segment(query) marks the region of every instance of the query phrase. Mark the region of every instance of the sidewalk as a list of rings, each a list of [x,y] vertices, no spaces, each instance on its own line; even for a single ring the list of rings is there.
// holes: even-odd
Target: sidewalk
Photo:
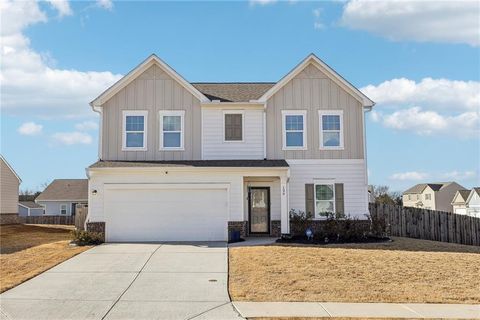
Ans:
[[[361,317],[375,318],[373,317],[388,318],[433,318],[480,319],[480,305],[452,304],[421,304],[379,303],[337,303],[327,302],[323,303],[311,302],[233,302],[235,307],[243,317],[247,318],[266,317]]]

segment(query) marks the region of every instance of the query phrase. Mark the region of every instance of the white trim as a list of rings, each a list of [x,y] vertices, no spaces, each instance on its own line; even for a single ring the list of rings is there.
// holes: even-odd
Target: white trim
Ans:
[[[98,112],[100,117],[99,122],[99,133],[98,154],[98,158],[101,159],[103,158],[103,109],[99,109],[101,110]]]
[[[22,181],[21,179],[12,167],[6,160],[3,156],[3,155],[0,154],[0,157],[4,162],[10,170],[16,177],[18,180],[20,184]]]
[[[159,110],[159,149],[161,151],[184,151],[184,134],[185,128],[184,126],[185,110]],[[180,143],[180,147],[164,147],[164,141],[163,120],[163,116],[180,116],[181,120]],[[174,132],[172,131],[166,131],[169,132]]]
[[[60,204],[60,215],[67,215],[68,213],[68,208],[67,204]],[[63,209],[64,206],[65,208],[65,212],[64,214],[62,213]]]
[[[344,131],[343,114],[343,110],[318,110],[319,132],[319,149],[322,150],[344,150]],[[339,135],[340,133],[339,142],[339,146],[324,146],[323,143],[323,134],[325,130],[323,130],[323,121],[322,117],[324,116],[328,116],[329,115],[334,115],[339,116],[340,120],[340,126]],[[335,132],[338,130],[334,130]]]
[[[475,189],[476,188],[472,188],[472,189],[469,194],[466,200],[465,201],[466,204],[469,204],[470,201],[473,196],[474,193],[477,193]],[[479,195],[480,197],[480,194]]]
[[[313,53],[309,55],[292,70],[279,81],[271,88],[261,97],[254,102],[262,102],[264,103],[272,96],[277,92],[286,84],[302,71],[310,64],[312,64],[327,75],[333,81],[343,88],[350,92],[355,98],[365,106],[372,107],[375,103],[345,79],[341,76]]]
[[[332,200],[317,200],[316,195],[316,186],[319,185],[331,185],[334,187],[332,188],[333,192],[333,213],[335,213],[336,207],[335,209],[336,204],[335,191],[335,180],[333,179],[314,179],[314,211],[315,213],[313,219],[320,220],[326,219],[326,217],[320,216],[317,211],[317,207],[316,205],[317,201],[332,201]]]
[[[282,110],[282,150],[286,151],[291,150],[307,150],[307,110]],[[303,136],[302,134],[303,140],[303,145],[300,147],[290,147],[286,145],[286,116],[297,116],[299,115],[303,117]]]
[[[223,122],[223,143],[244,143],[245,141],[245,110],[223,110],[222,120]],[[240,140],[226,140],[225,137],[225,116],[228,114],[241,114],[242,116],[242,139]]]
[[[148,111],[146,110],[123,110],[122,113],[122,151],[147,151],[147,141],[148,121]],[[126,144],[126,133],[127,135],[126,126],[126,117],[129,116],[143,116],[144,118],[143,143],[143,147],[127,147]],[[138,131],[138,133],[140,132],[142,131]]]
[[[41,205],[41,204],[37,202],[83,202],[88,203],[88,199],[84,199],[78,200],[79,199],[72,200],[68,199],[52,200],[42,200],[44,199],[39,200],[35,199],[35,203]]]
[[[102,105],[122,89],[134,80],[145,71],[149,68],[154,65],[158,66],[188,91],[202,102],[210,102],[210,100],[192,85],[176,72],[176,71],[154,54],[152,54],[140,64],[132,70],[126,75],[92,101],[89,103],[93,110]]]
[[[296,165],[294,164],[301,165],[338,165],[359,164],[363,164],[365,163],[365,159],[284,159],[291,165]]]
[[[264,107],[263,114],[263,128],[262,133],[263,131],[263,158],[266,159],[267,159],[267,145],[266,128],[266,122],[267,124],[266,117],[266,110]]]
[[[200,183],[104,183],[104,190],[127,189],[173,189],[202,189],[200,190],[209,189],[230,189],[230,183],[208,182],[202,182]]]

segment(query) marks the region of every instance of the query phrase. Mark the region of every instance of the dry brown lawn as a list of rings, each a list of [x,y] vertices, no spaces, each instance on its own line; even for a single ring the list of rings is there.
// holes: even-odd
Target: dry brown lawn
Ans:
[[[383,302],[438,303],[480,303],[480,247],[468,246],[405,238],[394,238],[393,242],[374,244],[354,244],[321,246],[289,245],[279,245],[229,248],[229,291],[233,300],[242,301],[320,301],[343,302]]]
[[[3,292],[25,281],[82,252],[90,247],[76,247],[68,245],[71,239],[70,232],[73,228],[67,227],[31,225],[9,225],[0,227],[0,292]]]

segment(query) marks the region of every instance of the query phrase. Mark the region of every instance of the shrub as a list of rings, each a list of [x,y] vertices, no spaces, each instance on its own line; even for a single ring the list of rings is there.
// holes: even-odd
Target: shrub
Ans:
[[[81,230],[73,230],[72,232],[73,242],[78,245],[80,246],[91,245],[97,245],[103,243],[103,233],[85,231]]]
[[[338,213],[326,212],[326,220],[324,221],[322,230],[316,233],[316,238],[321,241],[323,239],[328,238],[329,241],[342,242],[356,242],[364,240],[369,236],[370,230],[370,223],[367,221],[363,221],[356,218],[352,218],[342,213]]]
[[[295,235],[305,235],[305,232],[307,228],[311,227],[311,223],[313,216],[311,213],[306,213],[303,211],[298,211],[294,209],[291,209],[289,213],[290,215],[290,223],[291,233]]]

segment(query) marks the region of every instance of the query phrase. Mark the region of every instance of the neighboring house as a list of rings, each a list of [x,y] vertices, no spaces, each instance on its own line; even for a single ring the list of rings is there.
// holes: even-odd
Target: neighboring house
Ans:
[[[449,212],[453,212],[452,201],[457,191],[466,189],[455,182],[443,182],[441,183],[428,183],[418,184],[407,190],[403,194],[403,206],[408,207],[412,207]]]
[[[368,202],[365,139],[365,112],[371,110],[374,103],[312,53],[277,83],[190,83],[155,55],[151,56],[90,103],[94,111],[100,113],[99,160],[86,170],[89,181],[89,207],[87,229],[105,232],[106,241],[227,240],[229,231],[240,231],[243,236],[290,234],[289,211],[295,209],[313,213],[315,220],[325,219],[325,212],[341,212],[362,219],[368,212]]]
[[[40,216],[44,215],[44,208],[40,205],[36,203],[33,201],[19,201],[18,208],[18,215],[21,216]]]
[[[21,179],[2,155],[0,155],[0,224],[5,224],[18,223],[18,208],[19,190],[19,186],[21,182]]]
[[[471,191],[472,190],[467,190],[463,189],[465,190],[458,190],[455,194],[452,201],[453,213],[466,215],[466,201]]]
[[[466,201],[466,214],[470,216],[479,217],[480,217],[480,187],[473,187]]]
[[[44,215],[75,215],[76,205],[83,205],[88,203],[88,179],[57,179],[50,183],[47,187],[34,201],[45,209]]]

